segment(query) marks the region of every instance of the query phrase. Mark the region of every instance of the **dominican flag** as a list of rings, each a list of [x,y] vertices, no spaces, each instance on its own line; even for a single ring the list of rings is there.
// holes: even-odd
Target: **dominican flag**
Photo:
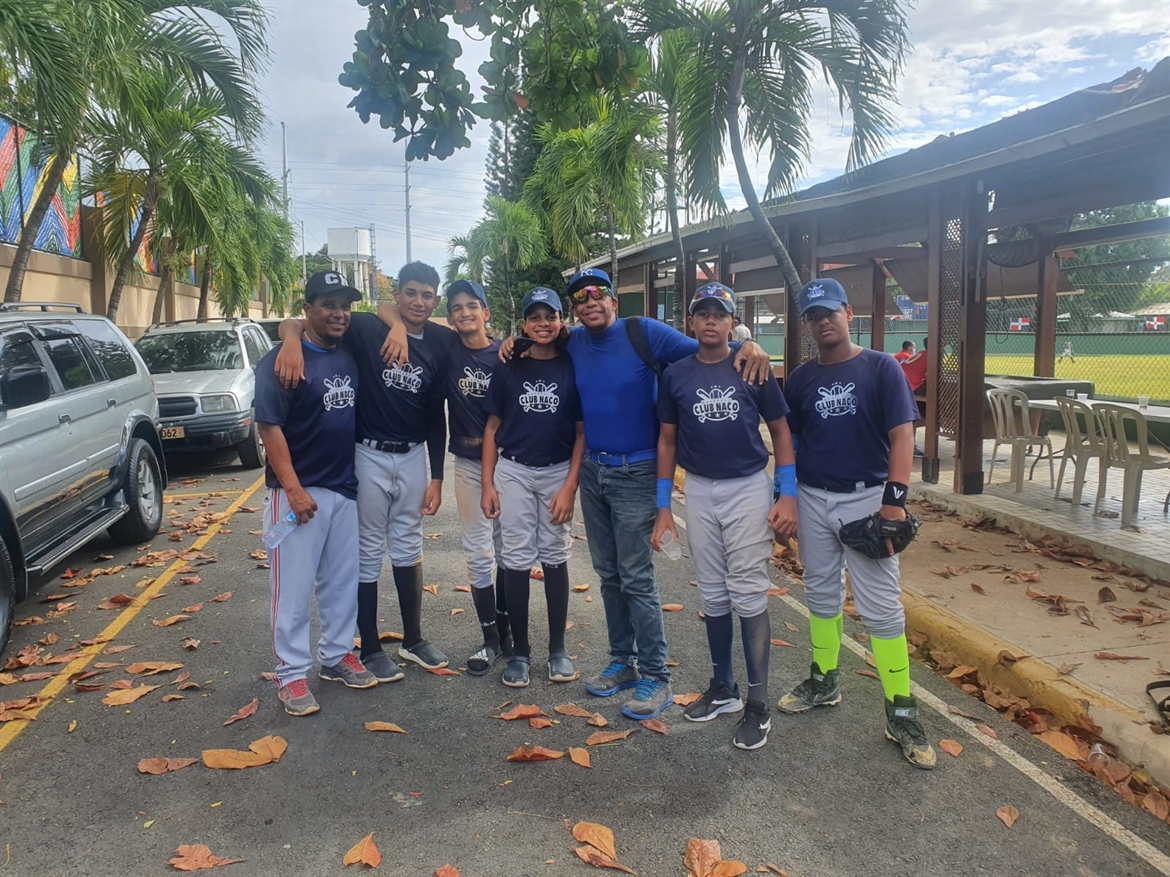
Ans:
[[[1029,328],[1031,322],[1030,317],[1021,317],[1010,320],[1010,331],[1019,332]]]
[[[1145,319],[1145,329],[1150,331],[1163,330],[1166,328],[1166,318],[1163,316],[1156,316]]]

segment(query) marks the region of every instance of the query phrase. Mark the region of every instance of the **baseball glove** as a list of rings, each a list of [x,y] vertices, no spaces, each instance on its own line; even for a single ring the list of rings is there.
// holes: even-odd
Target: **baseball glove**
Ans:
[[[843,524],[839,531],[839,538],[843,544],[873,559],[880,559],[892,556],[904,550],[913,540],[917,534],[919,526],[918,517],[908,513],[905,521],[898,521],[887,519],[875,512],[867,517]]]

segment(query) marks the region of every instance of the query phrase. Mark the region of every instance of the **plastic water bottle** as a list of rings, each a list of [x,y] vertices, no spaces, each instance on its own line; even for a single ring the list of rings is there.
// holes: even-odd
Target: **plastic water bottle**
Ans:
[[[296,513],[290,510],[272,529],[266,529],[262,537],[263,542],[266,548],[270,550],[276,548],[286,536],[294,530],[297,526],[297,518]]]
[[[662,551],[667,557],[673,561],[678,561],[682,555],[681,547],[671,530],[667,530],[662,534],[660,542]]]

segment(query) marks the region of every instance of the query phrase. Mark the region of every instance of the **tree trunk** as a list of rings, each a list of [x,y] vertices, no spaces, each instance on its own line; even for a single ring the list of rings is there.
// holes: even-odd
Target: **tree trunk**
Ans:
[[[671,321],[674,328],[679,331],[684,331],[683,300],[685,293],[685,278],[686,256],[677,215],[678,161],[677,151],[678,127],[678,111],[672,107],[667,114],[667,141],[666,145],[667,157],[667,217],[676,252],[676,270],[674,280]]]
[[[173,238],[167,237],[161,243],[162,262],[161,266],[159,287],[156,296],[152,316],[152,324],[162,323],[165,300],[171,294],[174,284],[174,270],[175,246]]]
[[[4,297],[4,302],[17,302],[21,300],[23,282],[36,237],[53,199],[63,179],[65,171],[69,163],[70,153],[59,151],[50,157],[39,193],[24,223],[11,266]]]
[[[606,215],[607,223],[607,230],[610,247],[611,269],[610,271],[612,287],[616,298],[618,286],[618,260],[616,242],[616,227],[612,207],[607,207]]]
[[[197,312],[197,322],[206,322],[208,318],[208,303],[212,271],[210,244],[205,248],[203,268],[201,275],[200,294]]]
[[[755,193],[754,186],[746,164],[740,130],[739,115],[745,71],[745,60],[738,52],[733,64],[729,91],[727,117],[730,146],[740,186],[758,231],[762,234],[785,280],[789,295],[795,302],[803,283],[789,253],[765,214]]]
[[[119,309],[121,295],[154,214],[157,195],[157,181],[154,174],[149,174],[146,184],[140,220],[126,250],[121,256],[116,274],[110,289],[106,317],[116,323],[117,314]]]

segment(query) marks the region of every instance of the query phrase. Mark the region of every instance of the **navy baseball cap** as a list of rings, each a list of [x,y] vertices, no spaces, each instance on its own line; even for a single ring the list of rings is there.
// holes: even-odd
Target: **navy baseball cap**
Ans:
[[[801,290],[799,296],[799,308],[801,315],[815,307],[821,307],[831,311],[835,311],[849,305],[845,290],[837,280],[830,278],[810,280]]]
[[[555,291],[545,287],[536,287],[525,295],[522,302],[522,315],[527,316],[529,310],[536,305],[545,305],[559,314],[563,312],[560,297]]]
[[[570,280],[568,291],[570,295],[578,289],[588,286],[603,286],[612,290],[612,281],[607,272],[599,268],[588,268],[577,272]]]
[[[698,306],[705,301],[712,300],[717,302],[729,313],[734,314],[735,308],[735,294],[731,288],[721,283],[713,282],[701,287],[696,291],[687,311],[693,315]]]
[[[488,299],[482,285],[477,282],[465,279],[461,279],[449,284],[446,290],[447,309],[450,313],[452,298],[457,294],[467,294],[478,300],[485,308],[489,307]]]
[[[347,283],[344,275],[334,271],[321,271],[310,276],[305,286],[304,301],[309,302],[320,296],[337,292],[347,293],[351,301],[358,301],[362,299],[362,293]]]

